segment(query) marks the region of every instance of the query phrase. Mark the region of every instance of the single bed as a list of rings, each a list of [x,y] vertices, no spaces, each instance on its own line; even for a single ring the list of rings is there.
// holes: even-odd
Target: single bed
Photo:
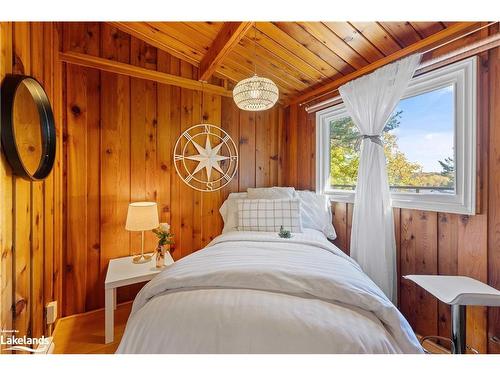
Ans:
[[[357,263],[328,241],[322,232],[305,228],[302,233],[296,233],[289,239],[280,238],[276,233],[266,232],[231,231],[218,236],[206,247],[178,261],[159,274],[142,289],[135,299],[128,323],[117,353],[422,353],[421,346],[406,320],[375,284],[362,272]]]

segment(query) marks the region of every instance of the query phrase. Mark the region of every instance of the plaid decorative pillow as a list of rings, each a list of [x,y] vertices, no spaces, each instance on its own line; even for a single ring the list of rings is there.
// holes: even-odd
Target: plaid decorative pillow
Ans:
[[[286,230],[296,233],[302,233],[302,228],[300,206],[300,201],[297,199],[283,199],[279,200],[257,199],[238,200],[238,231],[255,231],[278,232],[281,226]]]

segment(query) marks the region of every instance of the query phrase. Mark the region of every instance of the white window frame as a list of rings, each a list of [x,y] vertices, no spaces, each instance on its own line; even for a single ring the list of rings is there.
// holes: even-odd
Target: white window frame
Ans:
[[[455,172],[455,194],[409,193],[391,192],[392,206],[396,207],[463,214],[475,214],[476,208],[476,113],[477,91],[477,59],[475,56],[413,78],[404,94],[403,99],[441,88],[453,85],[455,94],[455,125],[454,148]],[[316,113],[316,192],[330,195],[332,201],[354,203],[355,192],[330,188],[329,179],[330,172],[329,125],[331,121],[348,115],[344,104],[340,103]]]

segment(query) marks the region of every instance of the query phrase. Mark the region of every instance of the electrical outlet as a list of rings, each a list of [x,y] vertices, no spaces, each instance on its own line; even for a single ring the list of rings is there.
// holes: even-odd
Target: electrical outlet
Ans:
[[[55,322],[57,318],[57,301],[51,301],[53,302],[49,302],[46,306],[46,321],[47,325],[55,323]]]

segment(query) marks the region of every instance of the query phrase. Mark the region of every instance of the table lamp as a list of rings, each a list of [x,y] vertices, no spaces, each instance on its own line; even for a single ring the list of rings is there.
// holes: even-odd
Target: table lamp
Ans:
[[[149,262],[151,259],[151,255],[144,255],[144,231],[154,229],[159,227],[159,220],[157,206],[156,202],[134,202],[129,204],[125,229],[129,231],[141,231],[141,255],[133,258],[133,263],[139,264]]]

